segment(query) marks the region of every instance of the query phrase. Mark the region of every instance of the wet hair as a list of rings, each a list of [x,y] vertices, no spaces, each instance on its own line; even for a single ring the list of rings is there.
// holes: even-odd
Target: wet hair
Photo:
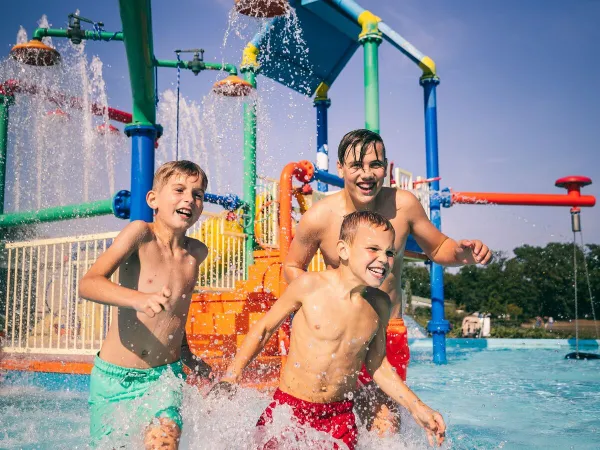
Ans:
[[[180,160],[178,161],[172,161],[165,163],[159,167],[154,176],[152,190],[157,191],[165,185],[172,176],[177,175],[183,175],[201,178],[202,188],[205,192],[208,183],[208,179],[203,169],[195,163],[187,160]]]
[[[394,240],[395,238],[395,231],[390,221],[378,213],[370,211],[356,211],[345,216],[342,223],[340,231],[339,239],[344,241],[349,244],[352,244],[356,235],[360,225],[367,225],[378,228],[382,228],[386,231],[391,230]]]
[[[382,156],[385,161],[386,155],[385,147],[381,137],[378,133],[365,129],[358,129],[345,134],[338,147],[338,159],[341,165],[344,164],[347,154],[352,151],[355,159],[362,164],[364,158],[367,152],[372,148],[376,148],[377,144],[381,144],[382,150]]]

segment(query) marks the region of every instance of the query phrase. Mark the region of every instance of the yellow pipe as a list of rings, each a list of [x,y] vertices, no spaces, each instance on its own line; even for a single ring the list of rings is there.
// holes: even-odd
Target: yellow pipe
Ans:
[[[257,60],[259,50],[260,49],[250,42],[246,46],[243,51],[242,56],[242,60],[240,68],[247,68],[251,67],[256,71],[259,67]]]
[[[423,72],[423,76],[421,77],[427,77],[436,76],[436,67],[435,63],[430,57],[426,56],[422,58],[423,59],[419,62],[419,66]]]
[[[362,31],[359,35],[359,39],[374,34],[381,36],[381,33],[378,28],[378,24],[382,19],[369,11],[365,9],[358,17],[358,24],[362,26]]]
[[[327,100],[328,98],[328,93],[329,87],[326,83],[322,82],[321,82],[317,88],[315,92],[315,101],[320,101]]]

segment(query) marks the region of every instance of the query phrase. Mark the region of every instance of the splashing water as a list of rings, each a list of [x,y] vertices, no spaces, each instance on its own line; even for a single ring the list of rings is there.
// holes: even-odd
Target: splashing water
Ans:
[[[28,37],[26,29],[22,26],[21,25],[17,34],[16,40],[16,44],[23,44],[27,42],[28,41]]]
[[[98,125],[106,122],[107,117],[97,117],[92,114],[92,105],[106,106],[107,99],[101,61],[95,57],[89,65],[84,45],[78,47],[62,42],[59,49],[62,56],[62,64],[51,67],[37,67],[21,64],[10,58],[0,62],[0,81],[15,80],[20,90],[15,93],[15,103],[10,108],[7,165],[7,184],[6,212],[23,211],[107,198],[115,189],[117,153],[126,142],[123,137],[111,133],[100,135],[95,131]],[[16,35],[19,42],[28,39],[25,31],[22,27]],[[40,26],[48,26],[48,20],[45,16],[39,21]]]
[[[37,23],[39,28],[50,28],[51,26],[46,15],[44,13]],[[52,42],[52,38],[50,37],[44,37],[43,39],[42,37],[42,42],[47,45],[53,47]]]

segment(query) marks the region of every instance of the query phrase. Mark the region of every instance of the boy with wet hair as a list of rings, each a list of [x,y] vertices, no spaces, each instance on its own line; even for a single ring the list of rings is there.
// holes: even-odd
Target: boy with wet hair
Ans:
[[[432,261],[443,266],[458,266],[466,264],[489,264],[492,254],[488,247],[478,240],[466,240],[456,241],[442,234],[429,220],[419,200],[411,193],[405,190],[383,187],[387,166],[386,151],[381,135],[364,128],[348,132],[342,139],[338,148],[338,175],[344,179],[344,188],[316,203],[302,216],[284,264],[284,277],[288,283],[305,273],[309,264],[316,252],[320,250],[327,267],[339,267],[340,261],[337,252],[338,235],[344,216],[355,211],[374,211],[389,219],[396,231],[394,250],[397,257],[392,271],[380,288],[390,295],[392,305],[391,318],[401,317],[401,277],[404,251],[408,235],[412,234],[419,246]],[[397,431],[399,427],[399,417],[392,402],[373,383],[366,373],[360,380],[365,386],[357,400],[357,410],[370,428],[376,428],[380,431]],[[389,348],[388,354],[397,353],[397,349]]]
[[[188,161],[173,161],[162,165],[155,174],[152,190],[147,193],[147,203],[155,211],[154,222],[133,221],[122,230],[108,249],[97,260],[82,279],[79,286],[79,295],[89,300],[114,307],[110,328],[99,352],[95,359],[90,381],[91,433],[93,446],[106,441],[111,447],[130,446],[136,435],[143,434],[145,448],[178,449],[182,420],[180,412],[184,374],[180,354],[191,297],[197,281],[199,266],[207,255],[207,247],[200,241],[187,237],[186,232],[199,218],[203,209],[203,199],[208,180],[203,170],[195,163]],[[110,281],[110,277],[119,268],[119,285]]]
[[[364,364],[380,388],[396,402],[408,409],[417,423],[426,430],[430,443],[442,444],[445,434],[445,425],[441,415],[428,407],[407,387],[386,359],[386,329],[392,309],[389,295],[379,288],[392,270],[395,256],[395,231],[390,221],[375,212],[357,211],[346,216],[342,223],[336,250],[340,262],[337,268],[315,273],[306,273],[292,282],[272,308],[251,329],[216,390],[230,390],[230,384],[240,380],[243,371],[259,353],[274,333],[290,314],[295,312],[292,324],[289,355],[273,400],[256,423],[260,431],[259,446],[264,449],[296,447],[298,440],[312,448],[319,448],[319,443],[309,429],[329,434],[327,441],[334,440],[334,448],[355,449],[358,434],[353,411],[353,400],[359,372]],[[282,435],[268,435],[268,426],[273,420],[273,414],[282,404],[292,409],[294,425]],[[291,433],[293,442],[285,442]]]

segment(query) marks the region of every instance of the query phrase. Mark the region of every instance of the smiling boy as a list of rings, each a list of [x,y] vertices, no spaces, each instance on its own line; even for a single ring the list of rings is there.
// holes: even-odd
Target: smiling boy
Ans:
[[[111,446],[131,446],[132,435],[143,435],[145,448],[177,449],[183,422],[180,414],[183,372],[180,352],[192,293],[198,278],[198,268],[207,255],[207,247],[200,241],[187,237],[186,232],[199,218],[203,209],[203,200],[208,178],[199,166],[189,161],[174,161],[162,165],[155,174],[152,190],[147,195],[147,203],[155,212],[155,222],[134,221],[125,227],[105,253],[101,255],[82,279],[79,288],[79,296],[95,302],[115,306],[109,331],[95,360],[90,382],[91,432],[93,445],[109,438]],[[110,276],[120,268],[119,284],[111,283]]]
[[[445,433],[445,425],[441,415],[428,407],[407,387],[386,359],[386,330],[392,309],[389,295],[378,288],[391,272],[396,252],[394,248],[395,234],[390,222],[377,213],[365,211],[351,213],[344,218],[336,247],[336,251],[340,262],[338,268],[316,273],[306,273],[292,282],[281,297],[262,319],[252,327],[218,387],[229,390],[229,383],[238,382],[244,369],[259,353],[273,334],[290,314],[295,312],[292,323],[290,349],[280,383],[271,403],[260,418],[257,425],[261,431],[259,446],[265,449],[296,447],[294,441],[301,441],[310,448],[321,448],[322,442],[305,434],[310,429],[326,433],[335,441],[334,448],[355,449],[358,432],[353,411],[353,399],[359,372],[364,364],[378,386],[396,402],[408,409],[418,424],[426,430],[430,442],[443,443]],[[268,433],[269,424],[273,421],[273,413],[284,404],[295,418],[289,422],[289,433]]]
[[[327,267],[338,267],[340,261],[337,252],[338,235],[344,216],[354,211],[373,211],[379,213],[391,222],[395,230],[394,251],[397,256],[392,271],[380,288],[391,296],[393,319],[401,315],[401,277],[404,251],[408,235],[412,234],[424,253],[434,262],[444,266],[458,266],[466,264],[488,264],[493,254],[480,240],[462,240],[457,242],[441,233],[429,220],[419,200],[410,192],[398,189],[383,187],[387,166],[386,150],[381,135],[364,128],[348,132],[342,139],[338,148],[338,175],[344,179],[344,188],[316,203],[304,214],[297,228],[284,265],[285,281],[290,282],[306,272],[309,263],[319,248]],[[398,415],[391,410],[393,406],[379,389],[374,389],[367,376],[361,380],[369,384],[358,400],[358,411],[371,426],[374,417],[379,417],[383,422],[382,428],[398,430]],[[390,354],[395,349],[387,349]]]

